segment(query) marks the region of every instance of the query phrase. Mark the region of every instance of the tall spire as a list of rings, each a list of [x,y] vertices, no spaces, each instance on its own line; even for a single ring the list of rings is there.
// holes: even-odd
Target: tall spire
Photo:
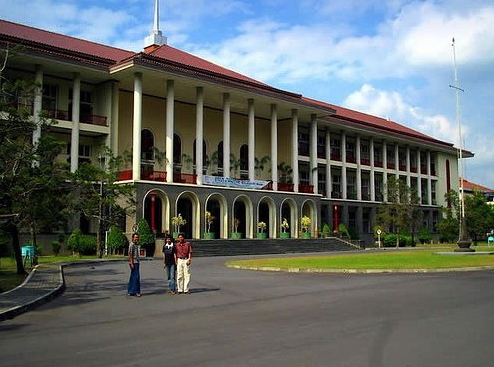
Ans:
[[[165,44],[167,44],[167,38],[163,36],[161,30],[159,30],[159,0],[155,0],[154,20],[152,32],[151,30],[150,35],[145,38],[145,43],[144,47],[146,51],[155,49],[155,48]]]

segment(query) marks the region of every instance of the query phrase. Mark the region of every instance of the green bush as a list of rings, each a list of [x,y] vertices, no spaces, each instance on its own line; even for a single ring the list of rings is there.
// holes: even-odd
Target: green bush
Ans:
[[[84,235],[80,237],[80,243],[79,254],[82,255],[96,255],[96,236]]]
[[[60,242],[55,240],[51,242],[52,250],[53,254],[56,256],[57,256],[61,253],[60,252],[62,246]]]
[[[384,247],[396,247],[397,241],[398,238],[398,247],[414,246],[412,239],[412,237],[408,235],[398,234],[399,235],[393,234],[386,234],[382,236],[382,242]]]
[[[68,249],[74,253],[78,253],[80,255],[96,255],[96,237],[88,235],[83,235],[81,230],[77,227],[71,234],[68,239],[67,243],[68,245]]]
[[[427,243],[431,243],[430,242],[432,238],[431,231],[427,228],[425,227],[421,229],[418,236],[419,241],[423,244]]]
[[[111,226],[108,233],[107,244],[110,249],[114,252],[125,248],[128,244],[128,242],[127,238],[122,230],[118,227],[114,225],[112,226]]]

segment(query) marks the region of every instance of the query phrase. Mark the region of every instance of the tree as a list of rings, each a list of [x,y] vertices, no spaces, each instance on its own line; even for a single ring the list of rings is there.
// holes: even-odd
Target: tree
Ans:
[[[111,249],[112,253],[114,253],[120,249],[125,249],[126,245],[128,245],[128,241],[127,238],[124,233],[118,226],[114,225],[111,225],[108,234],[107,242],[107,246]]]
[[[139,236],[139,242],[141,246],[147,250],[152,248],[154,249],[155,240],[155,236],[151,230],[151,229],[146,219],[142,218],[138,221],[137,228],[137,233]]]
[[[494,215],[490,207],[487,203],[485,196],[479,191],[475,190],[473,194],[465,197],[465,213],[468,233],[475,243],[480,239],[485,239],[487,232],[494,228]]]
[[[131,214],[135,209],[135,186],[131,183],[123,183],[117,182],[117,175],[125,161],[124,157],[120,156],[114,156],[109,148],[105,148],[100,157],[103,163],[105,161],[104,167],[100,167],[90,164],[82,164],[71,176],[72,183],[76,189],[72,191],[71,209],[72,213],[82,213],[87,219],[95,219],[98,223],[97,239],[96,242],[97,256],[101,258],[103,255],[103,249],[104,233],[112,225],[117,225],[127,215]]]
[[[411,234],[412,246],[414,242],[414,234],[417,231],[422,220],[422,212],[419,207],[419,199],[415,191],[410,188],[405,182],[394,177],[389,177],[387,184],[387,202],[380,204],[376,217],[376,224],[384,227],[387,233],[396,233],[396,246],[399,247],[399,233],[407,233]]]
[[[441,241],[450,242],[454,242],[458,239],[459,235],[459,220],[460,222],[459,200],[457,192],[453,190],[451,190],[445,194],[445,198],[448,205],[442,208],[443,215],[441,219],[438,223],[437,228]]]
[[[31,243],[36,247],[36,234],[39,228],[46,228],[57,229],[65,223],[63,208],[65,204],[67,189],[67,172],[64,165],[56,161],[56,157],[61,153],[62,144],[50,135],[50,129],[54,121],[49,119],[42,113],[34,119],[31,118],[31,108],[34,96],[40,87],[31,82],[22,80],[9,80],[0,76],[0,110],[3,116],[0,122],[0,194],[0,214],[2,231],[10,235],[17,267],[17,274],[25,274],[20,246],[19,235],[21,228],[29,228],[32,236]],[[35,130],[41,131],[40,137],[33,143],[33,134]]]

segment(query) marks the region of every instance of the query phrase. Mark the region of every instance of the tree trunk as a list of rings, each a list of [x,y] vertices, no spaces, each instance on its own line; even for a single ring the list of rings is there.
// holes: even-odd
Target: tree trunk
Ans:
[[[12,243],[17,269],[17,274],[22,275],[26,275],[27,273],[24,268],[21,249],[20,245],[19,236],[19,232],[16,224],[10,222],[7,228],[11,235],[12,239]]]

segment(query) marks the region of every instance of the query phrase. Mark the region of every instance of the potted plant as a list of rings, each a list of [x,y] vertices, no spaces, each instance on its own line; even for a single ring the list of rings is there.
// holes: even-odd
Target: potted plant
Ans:
[[[288,232],[289,226],[288,220],[285,218],[283,218],[283,220],[281,224],[281,229],[280,238],[288,238],[290,237],[290,233]]]
[[[232,233],[232,239],[239,239],[242,237],[242,233],[238,232],[238,226],[240,225],[240,221],[238,218],[234,217],[232,222],[234,230]]]
[[[206,211],[205,214],[206,231],[204,235],[204,238],[207,239],[214,239],[215,237],[215,233],[213,232],[211,232],[211,226],[215,219],[216,219],[215,216],[212,215],[210,211]]]
[[[267,226],[265,222],[261,221],[258,223],[258,227],[259,231],[257,234],[257,238],[263,239],[267,238],[267,233],[264,232]]]
[[[172,217],[171,221],[174,228],[173,237],[177,239],[178,235],[181,231],[181,227],[185,225],[187,223],[180,213],[176,216]]]
[[[302,234],[302,238],[311,238],[311,232],[310,234],[311,224],[311,218],[307,216],[303,216],[301,219]]]

